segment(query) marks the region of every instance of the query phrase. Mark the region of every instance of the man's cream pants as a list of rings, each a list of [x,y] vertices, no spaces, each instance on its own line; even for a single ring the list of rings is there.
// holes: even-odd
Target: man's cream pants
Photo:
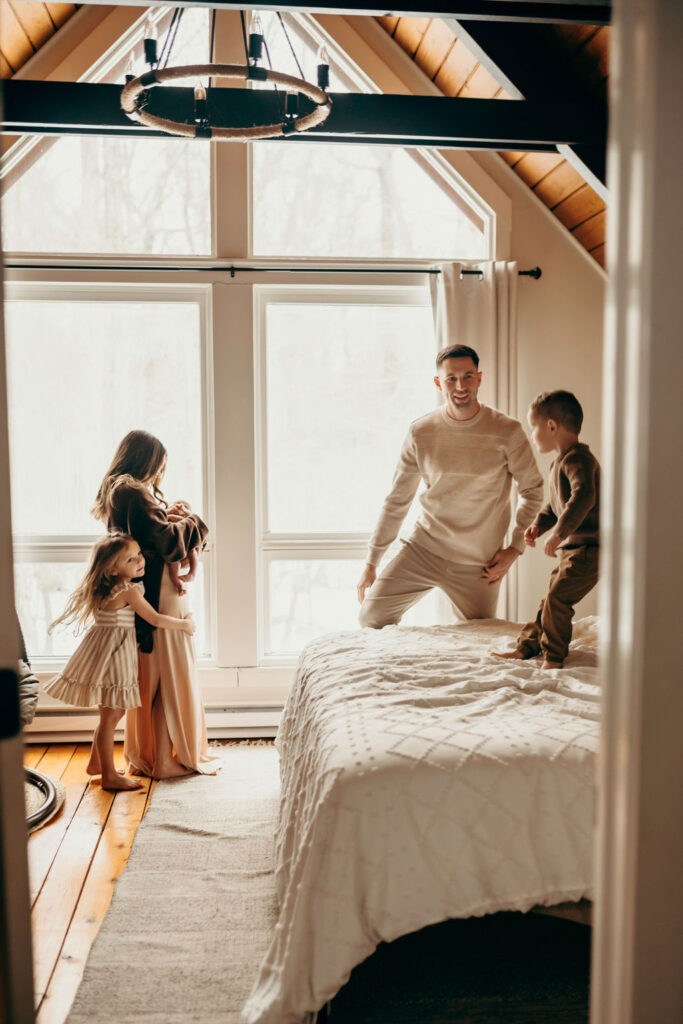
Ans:
[[[459,619],[491,618],[495,616],[500,583],[491,584],[479,578],[484,566],[462,564],[449,561],[408,540],[397,555],[386,567],[366,594],[359,616],[360,625],[375,628],[398,623],[405,612],[432,588],[438,587],[450,598]]]

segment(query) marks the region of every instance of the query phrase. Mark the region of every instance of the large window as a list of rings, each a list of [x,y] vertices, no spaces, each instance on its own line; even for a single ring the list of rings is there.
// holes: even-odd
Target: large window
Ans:
[[[257,301],[259,337],[260,475],[262,654],[266,657],[290,656],[298,652],[304,642],[329,630],[357,628],[356,584],[365,562],[366,544],[387,493],[408,423],[433,407],[436,398],[431,376],[435,342],[429,297],[423,288],[387,289],[369,287],[328,289],[259,289]],[[431,606],[420,613],[434,614]]]
[[[17,599],[19,615],[31,652],[44,656],[68,654],[76,644],[72,633],[47,634],[47,624],[59,614],[83,570],[91,543],[104,528],[88,514],[96,492],[120,439],[131,429],[145,429],[162,439],[170,455],[163,489],[170,499],[185,498],[201,515],[206,503],[203,373],[205,321],[203,289],[167,290],[129,289],[28,287],[10,290],[5,305],[9,404],[13,531],[17,548]],[[197,648],[202,653],[209,653],[210,643],[203,606],[208,574],[206,561],[193,595],[198,617]]]
[[[356,586],[408,425],[437,401],[432,381],[435,340],[427,277],[435,259],[490,259],[495,216],[439,153],[304,142],[237,144],[67,137],[14,143],[4,164],[3,237],[5,250],[22,254],[22,269],[11,269],[6,308],[15,575],[18,609],[31,655],[47,673],[72,651],[76,641],[69,631],[46,634],[82,573],[92,542],[104,528],[88,514],[98,486],[121,437],[132,428],[145,428],[161,438],[170,455],[164,491],[169,499],[185,498],[209,522],[211,545],[191,594],[203,689],[211,702],[246,701],[276,700],[304,643],[326,631],[358,628]],[[307,76],[314,76],[318,43],[329,45],[333,91],[377,89],[307,15],[283,16]],[[208,54],[209,15],[187,8],[172,59],[202,62]],[[121,81],[131,45],[140,53],[142,19],[91,68],[88,81]],[[276,15],[262,12],[274,65],[297,73]],[[444,621],[444,605],[432,594],[403,618],[408,625]],[[217,46],[241,36],[239,12],[217,11]],[[163,39],[171,14],[154,12]],[[418,511],[417,499],[403,529],[408,531]]]

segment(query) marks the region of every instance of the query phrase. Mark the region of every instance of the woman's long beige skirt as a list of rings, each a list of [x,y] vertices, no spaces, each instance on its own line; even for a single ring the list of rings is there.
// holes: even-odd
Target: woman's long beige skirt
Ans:
[[[154,645],[151,654],[140,653],[140,690],[141,706],[126,712],[124,751],[131,772],[157,778],[164,777],[163,767],[158,764],[159,752],[165,752],[167,757],[172,747],[174,758],[180,765],[203,774],[213,774],[221,767],[221,758],[209,755],[204,712],[192,639],[180,630],[157,629],[154,633]],[[179,596],[165,567],[162,576],[159,605],[160,613],[182,618],[190,615],[187,598]],[[162,713],[157,712],[159,701]]]

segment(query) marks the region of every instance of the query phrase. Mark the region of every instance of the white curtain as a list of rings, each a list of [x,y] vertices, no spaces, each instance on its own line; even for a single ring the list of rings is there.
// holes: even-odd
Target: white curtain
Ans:
[[[482,384],[479,396],[481,401],[517,418],[517,263],[504,261],[442,263],[441,273],[430,275],[430,287],[438,349],[459,344],[471,346],[479,355]],[[518,604],[518,580],[516,563],[506,577],[501,589],[497,615],[516,620]],[[450,621],[445,599],[438,604],[445,623]],[[461,270],[482,269],[482,274],[462,275]],[[513,505],[517,495],[513,487]]]
[[[469,345],[478,352],[483,377],[480,398],[484,402],[514,417],[517,413],[516,376],[517,262],[495,261],[442,263],[441,273],[430,275],[430,287],[438,349],[457,344]],[[462,274],[462,270],[482,270],[481,274]]]

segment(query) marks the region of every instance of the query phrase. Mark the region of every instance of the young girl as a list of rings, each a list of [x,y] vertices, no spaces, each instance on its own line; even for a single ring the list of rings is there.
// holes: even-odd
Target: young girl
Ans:
[[[99,723],[94,734],[90,759],[87,770],[90,775],[101,774],[103,789],[126,790],[140,788],[141,782],[121,776],[115,769],[113,755],[115,727],[126,709],[139,706],[141,702],[138,680],[138,657],[135,629],[135,613],[155,627],[182,631],[191,636],[195,630],[194,621],[160,614],[143,597],[143,583],[133,581],[144,574],[145,560],[136,541],[124,533],[112,533],[95,543],[87,571],[80,585],[70,598],[65,611],[50,627],[50,631],[59,623],[93,623],[63,671],[46,685],[46,692],[70,704],[85,707],[99,705]]]

